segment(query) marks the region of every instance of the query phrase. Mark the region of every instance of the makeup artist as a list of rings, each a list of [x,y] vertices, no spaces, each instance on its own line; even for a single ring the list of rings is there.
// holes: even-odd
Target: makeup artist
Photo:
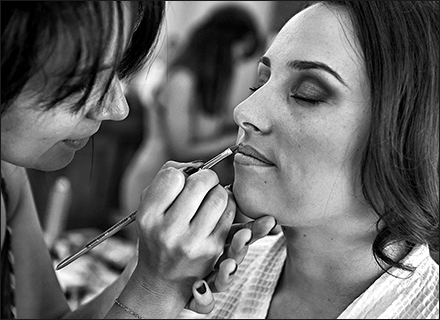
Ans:
[[[254,241],[268,232],[274,226],[274,219],[266,217],[235,233],[230,246],[224,246],[236,209],[231,193],[220,185],[217,175],[212,170],[203,170],[187,177],[179,169],[190,164],[171,162],[165,164],[149,187],[144,190],[135,223],[138,234],[138,252],[118,279],[93,300],[75,310],[70,310],[56,276],[43,236],[26,172],[26,168],[50,171],[64,167],[98,130],[103,120],[121,121],[129,112],[121,87],[121,81],[129,79],[147,61],[156,41],[163,17],[166,1],[125,2],[90,1],[84,2],[39,2],[1,1],[2,38],[1,47],[1,176],[1,318],[8,318],[173,318],[185,307],[201,313],[209,312],[214,305],[212,291],[222,291],[228,288],[233,280],[235,271],[246,253],[250,238]],[[210,286],[202,279],[212,274]],[[221,262],[215,272],[211,273],[216,262]]]

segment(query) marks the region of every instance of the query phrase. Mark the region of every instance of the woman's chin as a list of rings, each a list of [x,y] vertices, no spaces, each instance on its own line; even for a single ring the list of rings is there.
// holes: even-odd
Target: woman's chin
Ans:
[[[69,164],[70,164],[73,159],[74,153],[70,156],[67,156],[59,157],[52,159],[45,160],[41,159],[42,160],[37,162],[31,167],[37,170],[44,171],[54,171],[59,170],[65,167]]]
[[[256,195],[252,194],[248,188],[241,188],[237,185],[234,184],[233,191],[235,200],[237,204],[237,207],[240,212],[241,213],[249,218],[254,219],[267,215],[267,213],[262,212],[263,207],[259,201],[261,198]]]

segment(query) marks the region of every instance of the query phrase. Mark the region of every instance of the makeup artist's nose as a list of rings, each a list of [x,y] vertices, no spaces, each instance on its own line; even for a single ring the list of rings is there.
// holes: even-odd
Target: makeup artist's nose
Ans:
[[[268,108],[270,102],[262,94],[258,95],[258,90],[241,103],[234,109],[233,114],[234,120],[240,128],[247,132],[252,132],[262,134],[266,134],[271,132],[272,128],[270,117],[270,108]]]
[[[104,100],[102,104],[93,108],[89,112],[88,117],[98,121],[112,120],[113,121],[120,121],[124,119],[128,116],[129,111],[129,107],[126,99],[122,89],[122,84],[118,79],[114,79]]]

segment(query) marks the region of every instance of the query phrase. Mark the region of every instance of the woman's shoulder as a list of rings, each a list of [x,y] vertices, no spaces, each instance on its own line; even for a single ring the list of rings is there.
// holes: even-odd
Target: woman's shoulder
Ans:
[[[21,181],[25,181],[27,180],[27,176],[26,169],[22,167],[18,166],[2,160],[1,163],[2,178],[7,182],[11,184],[20,183]]]
[[[401,271],[400,276],[396,279],[391,279],[388,283],[392,289],[394,286],[395,301],[392,305],[397,307],[400,303],[400,308],[394,308],[390,306],[384,314],[386,317],[396,315],[400,318],[412,319],[416,318],[433,319],[438,319],[439,315],[439,265],[434,261],[430,255],[428,246],[424,245],[416,245],[406,258],[404,262],[414,267],[414,271],[410,272]],[[393,287],[392,282],[396,282]]]
[[[414,271],[410,271],[394,268],[385,273],[348,307],[339,317],[340,319],[367,318],[371,319],[376,318],[385,318],[389,319],[393,318],[410,319],[420,318],[429,319],[438,319],[439,313],[439,265],[430,257],[427,245],[416,245],[402,262],[415,268]]]
[[[1,190],[1,243],[3,248],[3,243],[5,238],[6,232],[6,227],[10,222],[14,215],[15,209],[19,202],[21,191],[22,190],[21,186],[26,179],[26,172],[24,168],[21,168],[1,160],[1,173],[2,177]]]

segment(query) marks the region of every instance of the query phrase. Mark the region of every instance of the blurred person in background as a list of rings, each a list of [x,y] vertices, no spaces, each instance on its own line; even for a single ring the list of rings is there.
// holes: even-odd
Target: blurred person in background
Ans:
[[[256,57],[265,47],[265,38],[252,11],[241,5],[229,4],[216,7],[194,27],[177,48],[173,48],[172,59],[163,74],[162,80],[154,92],[154,100],[145,107],[147,120],[144,141],[134,156],[123,177],[121,191],[121,201],[124,212],[133,210],[138,202],[140,193],[150,182],[163,163],[169,159],[186,162],[196,159],[206,161],[234,144],[238,127],[232,120],[232,105],[238,101],[232,101],[231,94],[236,84],[235,79],[238,68],[244,63]],[[221,185],[227,185],[233,182],[232,158],[228,158],[212,168],[219,175]],[[246,89],[255,82],[253,74],[248,82]],[[133,96],[139,90],[144,91],[141,87],[132,91]]]

